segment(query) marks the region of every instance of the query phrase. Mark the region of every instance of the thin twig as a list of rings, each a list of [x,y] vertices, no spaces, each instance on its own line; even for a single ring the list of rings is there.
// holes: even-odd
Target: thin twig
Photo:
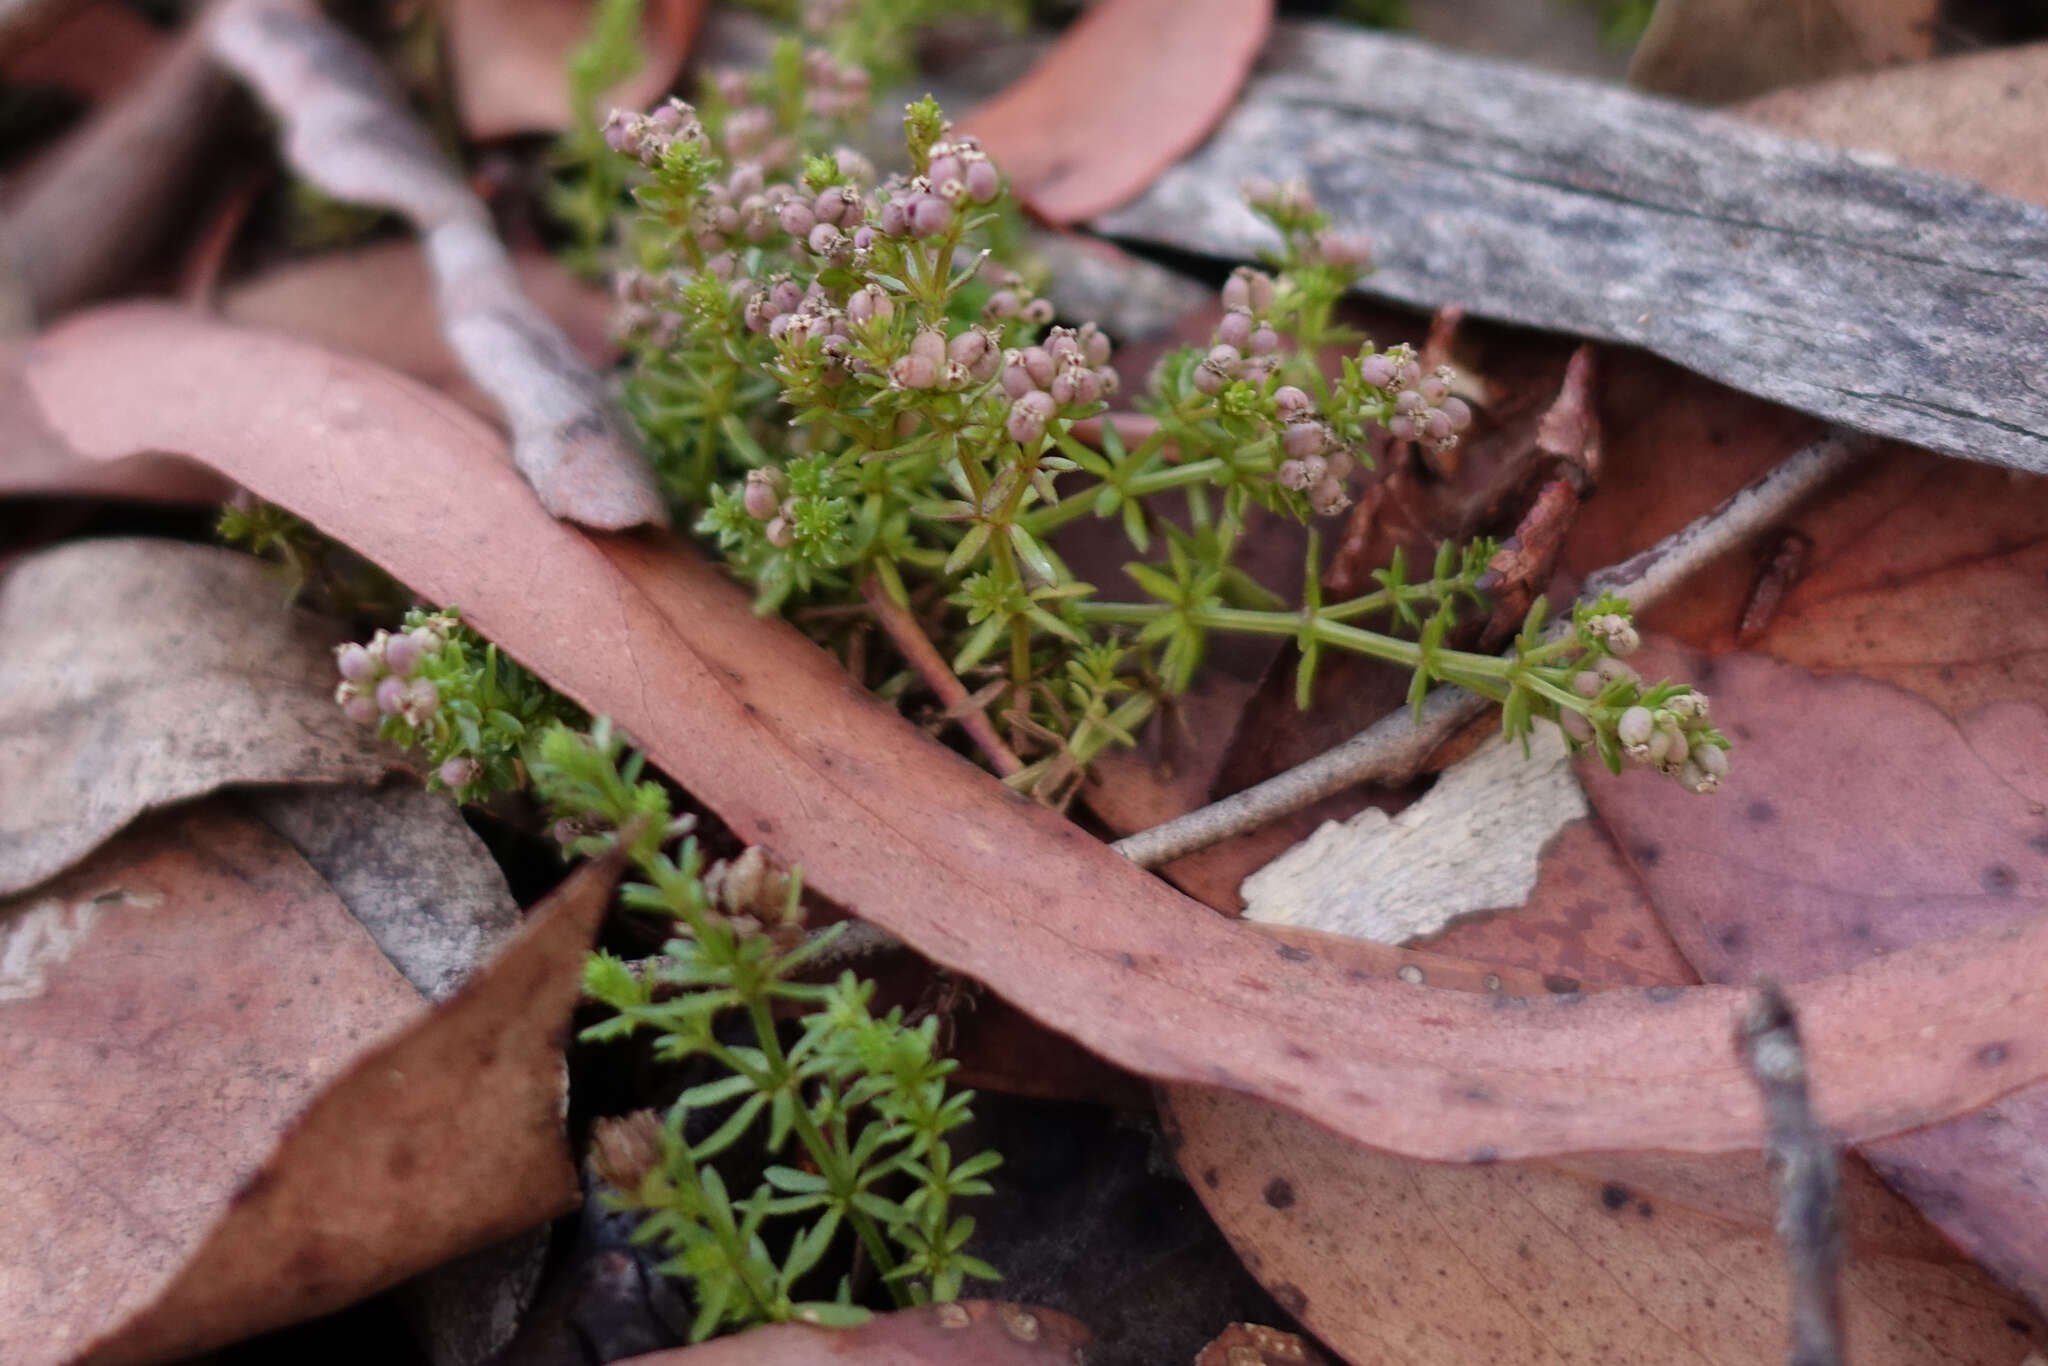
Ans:
[[[1399,783],[1413,776],[1443,742],[1492,706],[1487,699],[1453,686],[1432,689],[1416,722],[1404,711],[1390,714],[1337,747],[1261,783],[1185,815],[1117,841],[1111,847],[1142,866],[1153,867],[1280,818],[1344,788],[1362,782]],[[1654,604],[1687,576],[1787,513],[1798,502],[1845,470],[1873,444],[1870,438],[1837,430],[1798,452],[1704,516],[1636,556],[1594,575],[1584,587],[1587,601],[1606,591],[1627,598],[1638,612]]]
[[[1773,1171],[1779,1198],[1778,1233],[1790,1271],[1792,1298],[1789,1366],[1840,1366],[1843,1360],[1840,1291],[1844,1243],[1839,1158],[1833,1137],[1815,1118],[1809,1104],[1806,1063],[1790,1001],[1774,983],[1763,981],[1743,1013],[1737,1036],[1738,1050],[1765,1097],[1768,1122],[1767,1159]]]
[[[864,580],[861,590],[875,619],[927,686],[932,690],[1000,775],[1007,777],[1025,768],[1023,761],[1006,746],[983,711],[970,702],[967,690],[909,612],[891,598],[877,575]]]
[[[651,472],[600,380],[558,328],[521,290],[506,250],[494,233],[487,210],[442,157],[370,51],[327,21],[308,0],[231,0],[209,31],[213,55],[250,85],[283,125],[285,156],[300,174],[336,199],[398,211],[414,223],[434,275],[443,330],[469,377],[496,403],[511,430],[513,460],[551,514],[603,530],[667,521]]]

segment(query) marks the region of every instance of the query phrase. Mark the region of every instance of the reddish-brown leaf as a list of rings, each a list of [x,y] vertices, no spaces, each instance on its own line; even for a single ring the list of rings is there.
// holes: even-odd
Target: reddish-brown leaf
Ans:
[[[233,483],[212,470],[179,456],[145,453],[112,463],[81,458],[45,426],[21,379],[27,343],[15,342],[0,346],[0,496],[35,495],[101,496],[181,503],[219,503],[233,493]]]
[[[1032,211],[1055,224],[1076,222],[1113,209],[1145,189],[1155,177],[1198,145],[1231,105],[1265,39],[1273,14],[1273,0],[1102,0],[1077,18],[1050,55],[1017,83],[963,120],[964,130],[978,136]]]
[[[0,908],[0,1069],[0,1158],[10,1175],[0,1193],[0,1334],[11,1366],[161,1361],[337,1306],[572,1206],[577,1192],[560,1123],[560,1035],[577,994],[583,950],[609,900],[606,870],[597,867],[560,891],[514,944],[448,1004],[429,1012],[330,890],[279,837],[225,806],[204,806],[139,828],[67,878]]]
[[[1631,84],[1705,102],[1727,102],[1783,87],[1903,61],[1923,60],[1932,53],[1938,0],[1661,0],[1627,73]]]
[[[1500,1005],[1486,999],[1349,973],[1313,954],[1277,953],[1262,935],[1207,913],[1060,818],[1012,794],[861,692],[793,629],[754,618],[741,594],[694,554],[660,536],[594,538],[545,516],[478,421],[417,385],[368,364],[162,308],[138,305],[79,318],[43,339],[30,378],[48,421],[82,452],[113,457],[141,447],[187,451],[313,521],[436,601],[460,603],[480,630],[582,704],[615,717],[677,781],[842,903],[1121,1065],[1153,1077],[1236,1089],[1297,1110],[1352,1138],[1419,1156],[1468,1159],[1648,1145],[1712,1152],[1755,1144],[1759,1104],[1725,1040],[1739,992],[1705,987],[1657,999],[1625,993]],[[1825,1120],[1858,1137],[1916,1126],[1976,1107],[2048,1070],[2048,919],[1923,947],[1798,991]],[[1976,1061],[1991,1043],[2008,1045],[2003,1064]]]
[[[586,0],[435,0],[445,22],[458,111],[469,137],[486,140],[525,133],[556,132],[566,128],[575,114],[570,108],[567,72],[571,53],[587,38],[595,5]],[[706,0],[653,0],[646,5],[638,70],[602,100],[598,118],[613,106],[641,109],[667,91],[676,80],[704,14]]]
[[[796,1323],[769,1326],[692,1347],[627,1358],[619,1366],[809,1366],[828,1359],[851,1366],[954,1366],[959,1362],[980,1366],[1072,1366],[1093,1337],[1081,1323],[1058,1311],[994,1301],[968,1301],[915,1308],[878,1316],[852,1328],[832,1330]]]

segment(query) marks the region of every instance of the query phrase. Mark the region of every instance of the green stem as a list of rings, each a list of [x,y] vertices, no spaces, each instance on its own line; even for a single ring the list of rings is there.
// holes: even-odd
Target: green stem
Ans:
[[[1121,487],[1125,497],[1140,499],[1182,487],[1206,483],[1226,469],[1225,462],[1217,457],[1171,467],[1134,476]],[[1087,514],[1097,489],[1087,489],[1050,506],[1033,509],[1019,520],[1036,537],[1041,537]]]
[[[748,1003],[758,1042],[776,1084],[771,1089],[790,1088],[792,1095],[792,1126],[836,1196],[843,1202],[845,1214],[878,1270],[886,1276],[898,1263],[872,1219],[851,1202],[857,1188],[838,1151],[818,1128],[801,1095],[795,1092],[795,1077],[777,1036],[769,1001],[762,996]],[[906,1308],[915,1300],[899,1281],[886,1280],[897,1306]]]

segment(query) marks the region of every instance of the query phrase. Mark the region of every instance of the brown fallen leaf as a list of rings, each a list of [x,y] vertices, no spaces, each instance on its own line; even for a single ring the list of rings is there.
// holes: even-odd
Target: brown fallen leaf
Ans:
[[[479,630],[587,708],[612,715],[672,777],[838,902],[1133,1072],[1237,1090],[1291,1107],[1352,1138],[1417,1156],[1468,1159],[1639,1146],[1711,1151],[1751,1147],[1760,1137],[1760,1105],[1724,1040],[1741,993],[1706,987],[1655,999],[1625,993],[1517,1006],[1345,972],[1318,956],[1278,955],[1257,932],[1215,917],[1125,861],[1075,826],[1011,793],[856,689],[825,654],[783,624],[758,620],[734,586],[683,547],[659,536],[593,539],[541,513],[477,420],[415,384],[359,361],[160,307],[131,306],[72,321],[41,341],[29,380],[49,422],[82,452],[112,457],[140,448],[187,451],[334,535],[435,601],[459,602]],[[1825,1120],[1852,1137],[1894,1132],[1975,1108],[2048,1070],[2048,919],[1930,945],[1798,990]],[[1985,1066],[1978,1051],[2005,1042],[2006,1061]],[[1329,1041],[1372,1040],[1370,1049],[1329,1049]],[[111,395],[100,376],[130,377]]]
[[[341,716],[332,699],[331,624],[283,605],[281,587],[259,560],[233,552],[165,540],[75,541],[23,560],[0,583],[0,773],[0,894],[16,892],[58,873],[143,811],[196,796],[228,783],[373,781],[402,764],[399,755]]]
[[[142,77],[163,56],[169,45],[164,33],[131,8],[112,0],[94,0],[73,10],[31,46],[6,56],[3,75],[11,82],[68,88],[97,101],[111,98]]]
[[[523,133],[559,132],[573,120],[566,75],[571,52],[587,38],[595,5],[586,0],[437,0],[435,7],[443,17],[457,109],[468,136],[485,141]],[[643,109],[675,83],[704,13],[706,0],[653,0],[646,8],[639,50],[640,67],[622,86],[606,95],[598,116],[611,106]]]
[[[44,495],[99,496],[179,503],[218,504],[233,494],[234,485],[216,472],[178,456],[144,452],[114,463],[81,458],[43,424],[33,401],[24,388],[21,379],[27,341],[0,343],[0,496]]]
[[[1032,212],[1053,223],[1070,224],[1113,209],[1144,190],[1157,175],[1197,145],[1231,105],[1265,38],[1273,13],[1273,0],[1102,0],[1076,19],[1051,54],[1009,89],[965,118],[962,130],[978,137]]]
[[[139,1283],[141,1309],[124,1320],[92,1314],[90,1342],[80,1359],[94,1366],[128,1366],[180,1356],[334,1309],[575,1207],[581,1198],[563,1129],[560,1050],[579,991],[584,956],[611,901],[616,866],[600,861],[578,871],[534,910],[518,938],[450,1000],[406,1023],[360,1056],[334,1049],[330,1061],[347,1064],[295,1118],[262,1162],[215,1168],[212,1200],[194,1200],[195,1180],[177,1191],[185,1237],[156,1247],[158,1274]],[[147,1111],[145,1123],[208,1104],[211,1089],[176,1108]],[[117,1147],[111,1158],[120,1172],[133,1155]],[[89,1051],[99,1027],[73,1036]],[[387,1010],[379,1022],[386,1028],[403,1017]],[[329,984],[308,979],[300,993]],[[227,1037],[249,1037],[228,1024]]]
[[[1628,81],[1637,87],[1709,103],[1725,103],[1779,88],[1900,62],[1925,60],[1931,53],[1938,0],[1739,0],[1661,0],[1628,68]]]
[[[294,262],[229,287],[220,299],[220,315],[242,325],[270,328],[374,360],[447,392],[481,415],[494,419],[497,408],[469,377],[439,330],[426,258],[417,243],[395,242],[323,254],[303,262]],[[521,251],[511,258],[523,290],[563,331],[577,351],[592,367],[610,366],[618,353],[606,330],[612,305],[606,292],[576,280],[551,257],[537,251]]]
[[[1271,1107],[1219,1092],[1174,1086],[1161,1090],[1179,1162],[1243,1258],[1280,1303],[1351,1360],[1454,1366],[1477,1360],[1552,1363],[1589,1359],[1740,1365],[1782,1356],[1788,1310],[1768,1180],[1759,1155],[1602,1154],[1555,1162],[1456,1167],[1414,1162],[1352,1146]],[[2016,1331],[2040,1332],[2022,1305],[1954,1254],[1860,1163],[1849,1166],[1846,1205],[1854,1246],[1848,1277],[1851,1334],[1858,1363],[2010,1361]],[[1605,959],[1583,967],[1584,979],[1559,977],[1553,960],[1497,969],[1477,981],[1416,956],[1432,982],[1456,989],[1519,993],[1627,984],[1672,991],[1653,965]],[[1339,959],[1376,963],[1380,946],[1350,940],[1325,949]]]
[[[610,898],[602,868],[581,876],[543,909],[520,940],[451,1004],[430,1013],[321,879],[278,837],[220,801],[150,819],[58,882],[0,907],[0,1056],[9,1084],[0,1098],[0,1152],[11,1178],[0,1194],[0,1288],[0,1339],[20,1366],[164,1359],[331,1307],[559,1211],[574,1192],[560,1121],[559,1035],[575,997],[583,948]]]
[[[2004,922],[2048,905],[2048,780],[2048,718],[2037,703],[2003,702],[1953,721],[1934,706],[1896,688],[1851,675],[1823,679],[1763,656],[1732,655],[1712,661],[1713,697],[1746,733],[1744,779],[1731,801],[1681,814],[1639,783],[1594,798],[1690,962],[1709,981],[1746,981],[1764,970],[1785,981],[1810,978],[1972,927]],[[1865,1146],[1870,1161],[1978,1259],[2039,1305],[2048,1305],[2048,1156],[2034,1139],[2048,1121],[2048,1089],[2034,1086],[1975,1115]],[[1755,897],[1770,897],[1770,914],[1758,914]]]
[[[1080,1361],[1091,1336],[1085,1326],[1059,1311],[995,1301],[962,1301],[881,1314],[856,1327],[832,1330],[796,1323],[773,1325],[691,1347],[625,1358],[618,1366],[808,1366],[828,1358],[852,1366],[947,1366],[971,1362],[978,1366],[1069,1366]]]
[[[1994,190],[2038,202],[2048,202],[2048,182],[2033,136],[2048,105],[2048,43],[1959,55],[1922,64],[1843,77],[1818,84],[1782,90],[1736,107],[1735,113],[1786,134],[1891,156],[1909,164],[1962,177]]]
[[[1718,1208],[1696,1208],[1660,1188],[1539,1164],[1455,1167],[1409,1161],[1348,1144],[1301,1119],[1223,1092],[1175,1087],[1168,1106],[1190,1178],[1249,1266],[1283,1307],[1350,1360],[1453,1366],[1482,1360],[1546,1366],[1589,1360],[1746,1366],[1783,1357],[1786,1284],[1767,1209],[1739,1222]],[[2021,1304],[1981,1272],[1922,1243],[1912,1248],[1860,1245],[1846,1270],[1847,1331],[1859,1366],[1907,1366],[1932,1361],[2008,1366],[2040,1329]],[[1707,1167],[1715,1182],[1748,1182],[1768,1201],[1768,1185],[1760,1160]]]

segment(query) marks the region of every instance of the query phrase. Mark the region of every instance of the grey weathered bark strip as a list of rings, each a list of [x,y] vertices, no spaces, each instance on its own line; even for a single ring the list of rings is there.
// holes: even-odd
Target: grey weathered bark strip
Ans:
[[[1340,220],[1371,232],[1380,269],[1367,291],[1414,306],[1464,305],[1471,314],[1638,345],[1722,382],[1847,426],[1987,462],[2048,473],[2048,237],[2048,211],[1953,179],[1782,137],[1725,116],[1606,86],[1439,51],[1419,43],[1332,27],[1293,24],[1278,29],[1239,107],[1201,150],[1096,227],[1116,235],[1217,255],[1247,257],[1273,240],[1237,198],[1243,177],[1304,175]]]
[[[282,124],[285,153],[297,171],[333,197],[405,214],[421,234],[435,276],[443,330],[473,381],[496,402],[511,429],[514,461],[552,515],[604,530],[666,521],[666,513],[650,472],[625,421],[614,409],[599,379],[550,319],[521,292],[508,255],[493,232],[487,210],[442,157],[371,54],[303,0],[231,0],[208,31],[214,57],[251,85]]]

